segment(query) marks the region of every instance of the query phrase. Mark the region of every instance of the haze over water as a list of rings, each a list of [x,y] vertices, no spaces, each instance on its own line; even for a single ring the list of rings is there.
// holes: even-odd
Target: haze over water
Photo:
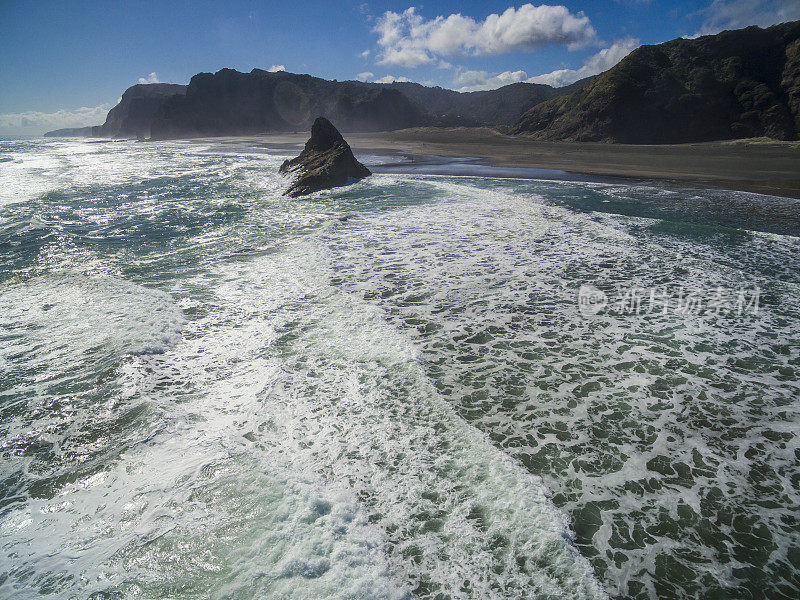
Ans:
[[[797,598],[800,594],[798,430],[800,389],[800,202],[735,192],[681,189],[659,184],[568,182],[382,173],[355,185],[297,201],[280,196],[287,183],[276,170],[289,153],[218,143],[92,143],[68,140],[0,141],[0,596],[19,598],[716,598]],[[758,307],[729,311],[627,310],[625,294],[635,288],[703,298],[760,292]],[[580,309],[577,292],[585,284],[605,293],[609,304],[595,315]]]

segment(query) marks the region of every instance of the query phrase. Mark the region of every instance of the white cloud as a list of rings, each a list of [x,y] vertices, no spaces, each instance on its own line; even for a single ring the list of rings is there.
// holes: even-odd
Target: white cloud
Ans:
[[[599,74],[613,67],[634,50],[640,46],[640,40],[630,37],[618,41],[588,58],[584,65],[577,70],[569,69],[563,69],[532,77],[526,81],[533,83],[541,83],[557,87],[568,85],[586,77]]]
[[[374,17],[371,13],[370,8],[368,3],[363,3],[358,6],[359,11],[367,22],[372,21]]]
[[[158,78],[156,72],[152,72],[146,77],[142,77],[138,78],[138,84],[146,84],[161,83]]]
[[[588,58],[582,67],[578,69],[563,69],[540,75],[531,77],[523,70],[513,71],[507,71],[497,74],[491,74],[485,71],[478,71],[460,70],[455,77],[454,84],[459,91],[473,91],[488,90],[519,82],[547,84],[556,87],[568,85],[583,78],[598,74],[612,67],[640,45],[639,39],[629,37],[618,41]]]
[[[596,33],[589,20],[582,12],[573,15],[565,6],[558,6],[525,4],[518,8],[510,7],[501,14],[489,14],[483,22],[457,13],[426,20],[412,6],[400,14],[388,10],[379,20],[373,31],[379,35],[378,43],[381,49],[378,59],[379,64],[389,64],[410,67],[433,63],[441,56],[500,54],[515,51],[524,51],[552,44],[567,45],[570,49],[584,46],[595,41]]]
[[[521,70],[512,72],[508,71],[498,74],[491,74],[485,71],[471,70],[460,70],[456,76],[454,82],[460,92],[473,91],[489,90],[526,80],[528,76],[526,72]]]
[[[800,19],[800,2],[796,0],[714,0],[702,13],[706,17],[700,30],[690,37],[697,37],[701,35],[714,34],[726,29],[737,29],[752,25],[769,26],[778,23]]]
[[[368,72],[364,72],[357,74],[356,79],[360,81],[365,82],[374,77],[374,73],[366,71]]]
[[[368,58],[372,50],[368,49],[366,50],[365,50],[359,54],[360,57],[365,59]]]
[[[281,72],[286,71],[286,68],[282,65],[272,65],[267,71],[273,73],[277,72]]]
[[[374,83],[382,83],[387,84],[395,82],[408,82],[412,81],[408,78],[403,76],[397,77],[391,75],[387,75],[383,77],[375,80]]]
[[[95,107],[82,107],[71,111],[61,110],[50,113],[31,111],[0,114],[0,136],[29,136],[40,135],[48,131],[57,129],[82,127],[92,125],[99,125],[105,122],[106,117],[111,105],[103,104]]]

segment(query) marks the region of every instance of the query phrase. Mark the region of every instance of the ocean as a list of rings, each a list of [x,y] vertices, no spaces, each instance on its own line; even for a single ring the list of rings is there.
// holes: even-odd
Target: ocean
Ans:
[[[45,139],[0,142],[0,598],[177,599],[589,599],[612,598],[797,599],[800,589],[800,200],[652,182],[508,178],[503,170],[421,172],[400,162],[353,186],[290,200],[276,168],[295,150],[200,141],[146,143]],[[386,159],[366,155],[368,167]]]

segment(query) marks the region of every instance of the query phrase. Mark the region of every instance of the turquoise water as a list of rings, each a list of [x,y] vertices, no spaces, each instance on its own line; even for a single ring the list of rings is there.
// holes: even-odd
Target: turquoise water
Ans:
[[[564,182],[391,173],[302,200],[285,199],[277,167],[288,155],[229,144],[48,141],[0,142],[0,596],[19,598],[796,598],[800,593],[798,401],[800,397],[800,202],[756,195],[643,183]],[[758,310],[626,312],[613,303],[632,288],[686,290],[706,300],[716,291],[760,290]],[[606,293],[611,302],[596,315],[580,311],[577,291],[587,283]]]

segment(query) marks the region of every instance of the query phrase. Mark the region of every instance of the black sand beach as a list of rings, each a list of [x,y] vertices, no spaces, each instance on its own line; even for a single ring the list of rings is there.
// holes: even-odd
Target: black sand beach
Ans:
[[[548,169],[595,176],[661,179],[788,197],[800,198],[800,142],[780,142],[762,139],[675,145],[623,145],[619,144],[542,142],[525,136],[508,136],[487,128],[416,128],[404,130],[376,133],[347,133],[346,137],[356,153],[403,154],[417,163],[430,161],[423,156],[470,157],[476,159],[473,164],[518,169]],[[306,132],[230,138],[209,138],[220,143],[249,143],[276,147],[302,145],[308,137]],[[481,175],[480,169],[475,169],[475,175]]]

